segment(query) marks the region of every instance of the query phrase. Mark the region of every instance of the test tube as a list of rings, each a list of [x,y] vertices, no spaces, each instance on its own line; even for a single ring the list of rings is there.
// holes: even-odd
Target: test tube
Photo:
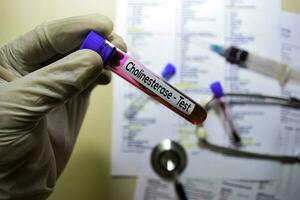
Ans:
[[[196,125],[201,124],[206,118],[206,111],[198,104],[193,100],[187,96],[171,85],[166,82],[157,75],[134,59],[127,54],[123,52],[94,31],[90,31],[81,45],[80,49],[88,49],[92,50],[96,52],[102,57],[104,64],[106,68],[112,71],[127,81],[164,105],[170,109],[190,122]]]
[[[241,138],[234,126],[231,119],[228,115],[227,113],[227,109],[225,103],[221,98],[224,97],[224,94],[221,83],[217,81],[210,85],[211,91],[213,92],[214,96],[216,99],[221,112],[220,111],[220,115],[222,119],[224,125],[230,135],[231,138],[236,146],[240,146],[241,144]]]

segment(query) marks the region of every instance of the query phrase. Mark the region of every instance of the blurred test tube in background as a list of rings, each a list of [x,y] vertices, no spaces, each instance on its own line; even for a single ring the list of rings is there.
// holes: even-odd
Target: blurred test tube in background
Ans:
[[[125,117],[128,119],[133,119],[136,115],[147,103],[150,99],[149,96],[148,96],[144,94],[140,94],[137,98],[133,99],[130,105],[129,106],[125,111]],[[161,74],[161,75],[165,81],[169,81],[175,74],[176,73],[176,69],[174,65],[170,63],[168,63],[164,68]]]

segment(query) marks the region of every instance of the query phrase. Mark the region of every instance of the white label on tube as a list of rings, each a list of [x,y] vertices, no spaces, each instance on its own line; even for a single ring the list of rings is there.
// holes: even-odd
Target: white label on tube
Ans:
[[[122,67],[122,71],[123,71],[129,76],[150,90],[170,104],[174,107],[175,107],[182,112],[188,115],[190,115],[193,110],[195,106],[195,104],[190,101],[185,97],[172,88],[162,80],[154,75],[146,69],[141,66],[133,60],[129,58]]]

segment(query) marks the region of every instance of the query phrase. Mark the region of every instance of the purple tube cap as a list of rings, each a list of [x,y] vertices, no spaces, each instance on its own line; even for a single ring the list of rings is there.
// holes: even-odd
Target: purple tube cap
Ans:
[[[165,80],[169,80],[174,76],[176,72],[176,68],[173,64],[169,63],[165,66],[165,67],[162,72],[162,76]]]
[[[222,86],[220,82],[218,81],[214,82],[210,85],[210,88],[214,96],[218,99],[224,96],[224,94]]]
[[[115,48],[108,45],[103,37],[97,33],[93,31],[90,31],[82,43],[80,47],[80,49],[89,49],[94,51],[98,53],[101,57],[104,63],[106,64],[109,59],[114,52],[115,52]]]

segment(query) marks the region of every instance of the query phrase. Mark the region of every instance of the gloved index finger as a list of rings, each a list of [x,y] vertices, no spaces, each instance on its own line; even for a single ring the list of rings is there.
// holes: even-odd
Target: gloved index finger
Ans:
[[[10,52],[13,55],[11,60],[20,64],[24,68],[28,65],[28,69],[22,69],[21,71],[29,72],[34,71],[31,67],[46,62],[55,56],[66,54],[76,49],[90,30],[96,31],[104,37],[108,37],[111,33],[113,28],[113,24],[107,17],[96,14],[83,16],[72,17],[45,23],[39,26],[33,30],[20,37],[6,46]]]

